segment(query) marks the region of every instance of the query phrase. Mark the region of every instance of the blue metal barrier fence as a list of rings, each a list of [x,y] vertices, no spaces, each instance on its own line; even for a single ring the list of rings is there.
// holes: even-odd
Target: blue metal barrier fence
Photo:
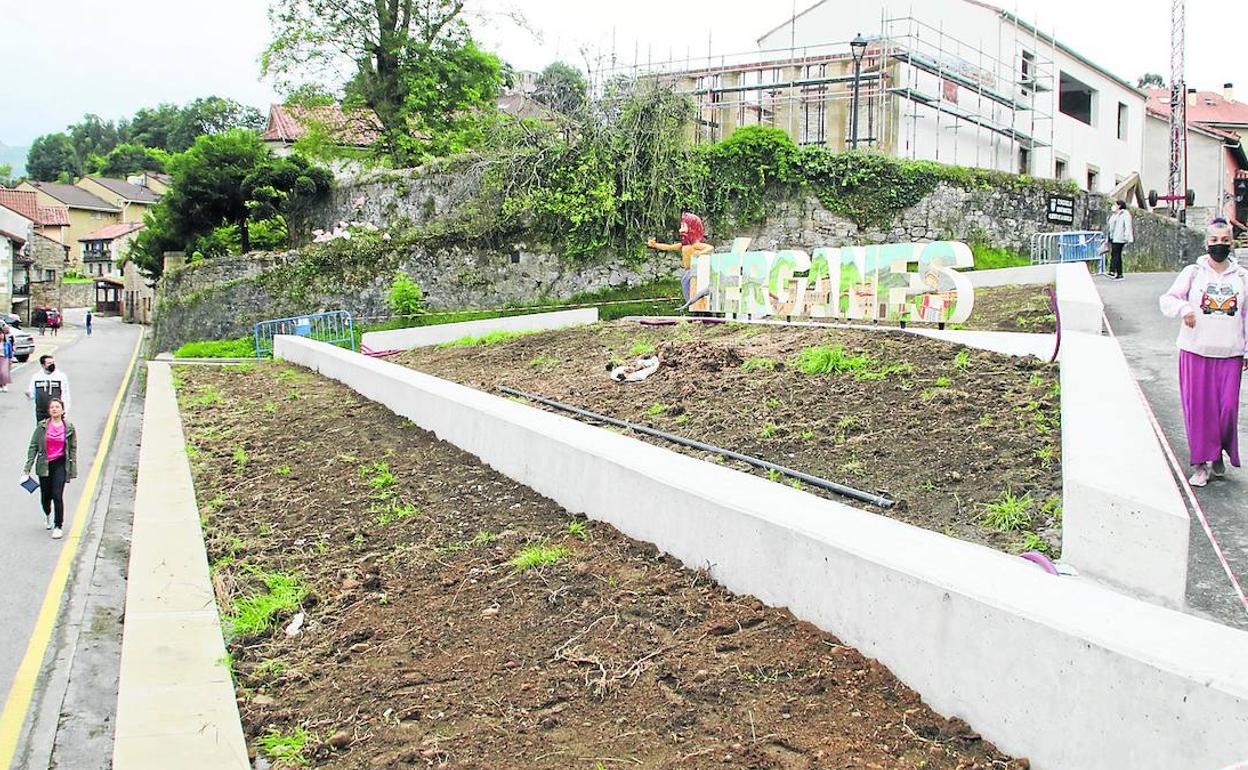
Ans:
[[[352,316],[348,311],[339,310],[278,319],[268,320],[257,323],[253,331],[257,359],[273,353],[273,339],[275,335],[283,334],[304,337],[357,350]]]
[[[1105,256],[1108,250],[1105,233],[1089,231],[1066,231],[1068,232],[1038,233],[1032,235],[1031,264],[1045,264],[1071,262],[1097,262],[1096,274],[1105,273]]]

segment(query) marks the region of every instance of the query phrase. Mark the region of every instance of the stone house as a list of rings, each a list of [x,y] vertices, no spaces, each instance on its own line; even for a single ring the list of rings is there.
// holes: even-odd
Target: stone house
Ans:
[[[141,269],[132,260],[126,262],[122,271],[124,284],[123,289],[121,314],[124,321],[128,323],[150,324],[155,300],[154,280],[151,275]]]
[[[120,271],[120,265],[125,256],[130,244],[139,231],[145,227],[142,222],[123,222],[116,224],[112,224],[86,235],[80,239],[81,249],[81,261],[85,275],[93,277],[115,275]]]

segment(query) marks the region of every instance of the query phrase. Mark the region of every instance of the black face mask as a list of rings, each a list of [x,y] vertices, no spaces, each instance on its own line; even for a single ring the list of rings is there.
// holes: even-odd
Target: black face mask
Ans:
[[[56,367],[55,363],[51,363],[46,366],[45,371],[50,374],[54,372]]]
[[[1212,244],[1208,246],[1208,252],[1212,259],[1219,263],[1225,262],[1230,257],[1231,246],[1228,244]]]

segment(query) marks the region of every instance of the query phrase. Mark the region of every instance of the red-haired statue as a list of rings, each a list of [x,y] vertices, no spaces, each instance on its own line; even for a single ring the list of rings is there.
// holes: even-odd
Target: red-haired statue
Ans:
[[[679,230],[680,243],[674,244],[659,243],[653,237],[647,241],[648,247],[662,251],[680,251],[682,259],[681,283],[683,296],[687,303],[690,299],[691,285],[694,274],[694,262],[699,255],[712,252],[714,247],[702,241],[706,230],[701,218],[694,214],[686,212],[681,215]]]

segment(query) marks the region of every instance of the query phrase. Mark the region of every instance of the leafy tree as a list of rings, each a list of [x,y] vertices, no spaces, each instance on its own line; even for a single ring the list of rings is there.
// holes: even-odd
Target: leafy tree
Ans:
[[[240,104],[236,101],[214,96],[194,100],[181,109],[180,114],[163,147],[171,152],[183,152],[191,147],[199,136],[223,133],[234,129],[261,130],[265,124],[265,117],[256,108]]]
[[[160,202],[145,215],[145,227],[136,238],[130,255],[141,267],[158,276],[162,269],[162,253],[171,250],[183,250],[212,257],[237,251],[247,252],[255,246],[273,248],[275,239],[283,242],[287,237],[286,221],[303,216],[314,203],[330,191],[332,178],[328,171],[299,157],[275,158],[255,132],[236,129],[222,133],[201,135],[187,152],[172,157],[167,164],[173,183]],[[253,244],[253,225],[260,238]]]
[[[92,156],[87,165],[90,172],[112,177],[123,177],[127,175],[144,171],[164,171],[169,154],[160,149],[152,149],[136,143],[124,143],[117,146],[104,157]]]
[[[81,172],[82,162],[69,135],[61,132],[38,137],[32,144],[27,156],[26,167],[28,175],[35,180],[52,182],[65,177],[75,177]]]
[[[427,149],[422,143],[411,144],[410,132],[441,128],[441,123],[463,128],[453,114],[468,102],[496,91],[501,65],[472,45],[463,17],[464,0],[275,0],[269,11],[274,40],[262,55],[262,72],[285,83],[294,78],[305,81],[310,75],[335,84],[346,82],[346,95],[374,109],[385,128],[390,150],[402,156]],[[344,64],[353,70],[348,77],[342,70]]]
[[[473,41],[467,40],[461,45],[446,45],[439,54],[419,57],[408,73],[409,92],[405,106],[408,130],[401,135],[400,149],[410,158],[426,155],[444,155],[457,153],[480,142],[483,126],[478,110],[491,108],[501,86],[501,62],[496,56],[477,47]]]
[[[1162,75],[1155,73],[1147,73],[1137,79],[1137,88],[1143,89],[1151,87],[1158,88],[1166,88],[1166,82]]]
[[[105,121],[98,115],[86,114],[82,120],[68,127],[69,136],[73,144],[78,158],[85,160],[93,155],[105,156],[121,142],[122,130],[112,121]]]
[[[7,187],[11,187],[15,185],[16,181],[13,176],[13,167],[9,164],[0,164],[0,186]]]
[[[182,109],[173,103],[162,103],[153,108],[142,108],[137,111],[128,125],[128,134],[127,138],[129,142],[151,148],[159,148],[171,151],[185,151],[186,147],[171,149],[171,136],[177,131],[182,114]]]
[[[534,99],[553,110],[565,114],[573,114],[579,111],[585,104],[588,88],[586,80],[578,69],[561,61],[556,61],[545,68],[537,78]]]

